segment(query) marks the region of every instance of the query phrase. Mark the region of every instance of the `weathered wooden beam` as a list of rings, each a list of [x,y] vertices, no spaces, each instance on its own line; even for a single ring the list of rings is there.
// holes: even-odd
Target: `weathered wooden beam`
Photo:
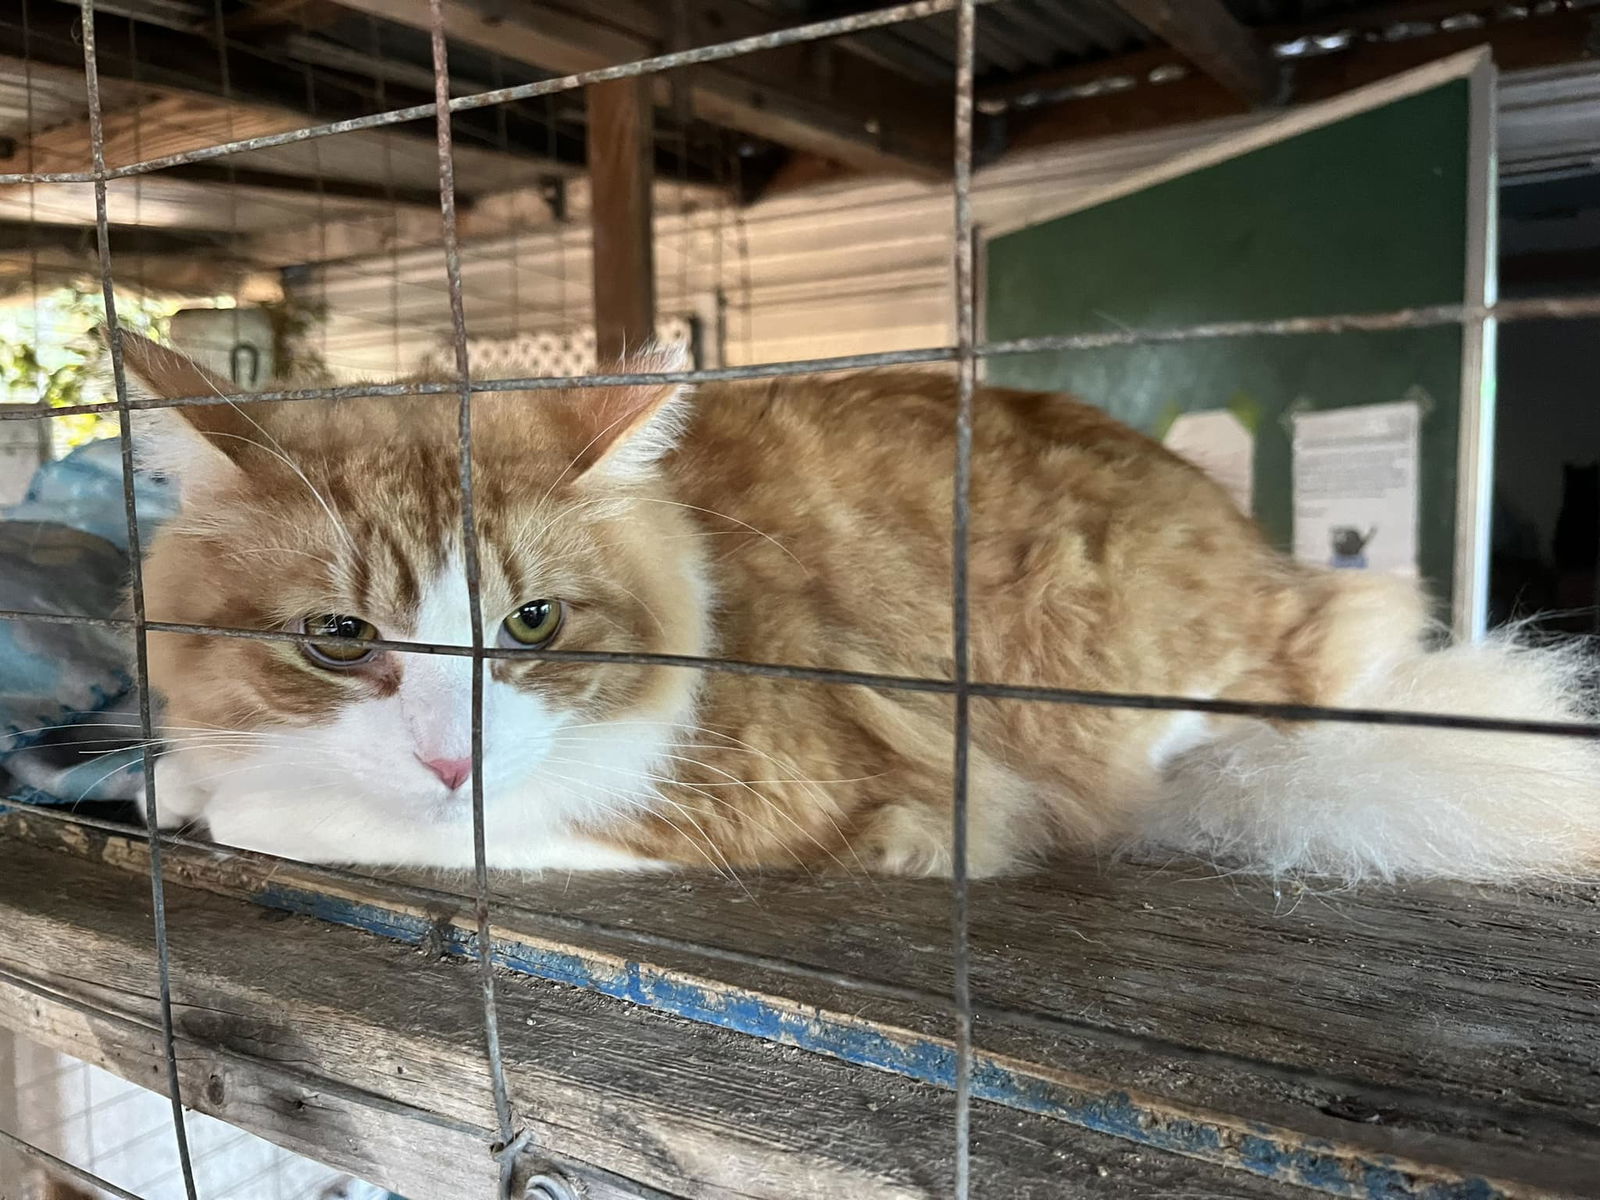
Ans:
[[[952,151],[949,95],[913,82],[842,47],[818,43],[764,52],[749,58],[688,69],[689,91],[695,115],[784,145],[834,158],[863,170],[939,175],[949,171]],[[688,7],[689,30],[674,30],[670,6],[623,3],[619,0],[577,0],[560,8],[491,5],[473,0],[448,0],[444,8],[448,37],[556,73],[576,72],[648,57],[687,37],[687,45],[707,44],[782,28],[772,15],[743,0],[711,0]],[[428,0],[338,0],[349,8],[420,29],[429,28]],[[651,84],[657,103],[669,103],[670,78],[658,75]]]
[[[431,271],[437,272],[436,256],[440,229],[438,212],[419,206],[366,214],[346,215],[309,227],[267,230],[241,240],[240,253],[257,264],[284,267],[428,251]],[[531,187],[477,195],[470,206],[463,206],[457,217],[463,247],[486,238],[502,236],[519,229],[539,228],[553,220],[548,200],[543,190]]]
[[[818,153],[867,170],[893,169],[935,179],[949,175],[953,158],[953,102],[947,90],[917,83],[852,51],[847,43],[823,42],[781,48],[727,61],[702,80],[705,68],[690,69],[690,93],[696,114],[708,120],[758,135],[797,150]],[[682,33],[690,46],[767,33],[795,21],[776,22],[770,12],[746,0],[703,0],[686,6],[687,28]],[[611,12],[609,0],[574,0],[583,5]],[[664,24],[672,6],[645,5]],[[674,33],[667,25],[657,34],[666,42]]]
[[[229,140],[262,136],[299,128],[308,122],[304,114],[289,109],[231,105],[211,98],[141,89],[142,100],[104,113],[102,122],[106,165],[112,168],[151,157],[185,153]],[[92,166],[88,119],[78,119],[51,126],[11,145],[3,159],[7,170],[60,171],[86,171]],[[14,59],[0,59],[0,71],[15,70]]]
[[[219,254],[213,249],[199,254],[191,250],[176,254],[140,255],[113,238],[117,288],[159,294],[200,297],[232,295],[243,301],[275,301],[282,298],[282,285],[276,271],[263,271],[258,264]],[[92,242],[85,247],[49,246],[0,253],[0,302],[24,301],[39,291],[61,286],[83,286],[97,292],[99,287],[99,262]]]
[[[369,115],[381,109],[376,86],[356,75],[308,67],[317,112],[310,114],[306,72],[248,41],[229,40],[225,69],[219,49],[209,36],[143,25],[130,43],[125,22],[106,20],[98,40],[98,72],[103,80],[136,83],[144,87],[227,99],[242,105],[296,113],[299,126]],[[557,160],[581,162],[583,145],[569,132],[551,129],[533,110],[513,104],[501,112],[465,112],[454,115],[455,138],[462,144],[499,150],[517,158],[546,160],[552,146]],[[0,54],[81,73],[84,53],[76,31],[77,10],[65,4],[36,4],[30,7],[26,28],[19,16],[0,12]],[[399,108],[433,102],[433,92],[394,83],[386,85],[383,100],[386,107]],[[399,136],[432,138],[430,121],[426,128],[393,127]]]
[[[111,168],[149,158],[189,152],[223,142],[277,133],[303,127],[309,119],[303,112],[230,104],[194,95],[139,89],[136,103],[124,103],[102,115],[105,162]],[[438,208],[437,190],[333,178],[258,167],[224,160],[176,165],[158,172],[159,178],[348,200]],[[46,172],[88,170],[92,162],[88,119],[78,119],[44,128],[29,138],[0,147],[0,162],[5,168]],[[0,72],[18,68],[9,60],[0,60]],[[11,191],[28,185],[13,185],[0,191]]]
[[[1267,45],[1233,16],[1221,0],[1113,0],[1125,13],[1155,34],[1205,74],[1251,106],[1272,102],[1279,92],[1280,70]]]
[[[1589,1194],[1600,1167],[1600,1006],[1588,965],[1599,950],[1592,887],[1533,892],[1445,886],[1366,889],[1358,895],[1300,895],[1290,908],[1270,882],[1218,876],[1210,865],[1165,863],[1163,868],[1088,863],[1036,878],[974,886],[971,958],[980,1032],[975,1075],[978,1098],[1130,1139],[1157,1155],[1174,1150],[1239,1173],[1215,1194],[1243,1196],[1263,1176],[1344,1194],[1423,1198]],[[950,1080],[948,889],[937,881],[762,877],[726,881],[699,873],[675,881],[590,875],[552,880],[497,878],[490,934],[505,970],[631,1001],[696,1024],[753,1034],[846,1062],[945,1086]],[[407,890],[406,877],[330,879],[310,868],[182,846],[167,855],[169,883],[328,919],[471,963],[476,922],[471,896]],[[143,876],[149,858],[141,842],[16,815],[0,817],[0,832]],[[836,974],[883,981],[896,995],[842,988]],[[73,915],[24,885],[32,901],[71,925]],[[990,1006],[1030,1016],[1022,1026],[994,1017]],[[822,978],[775,969],[778,962],[816,967]],[[346,981],[347,1003],[363,1008],[362,988]],[[0,920],[8,920],[5,870],[0,869]],[[82,894],[65,880],[56,894]]]
[[[232,247],[227,233],[116,225],[109,230],[119,287],[162,293],[201,296],[236,294],[255,299],[273,299],[281,292],[275,273],[263,273],[258,265],[247,261]],[[40,288],[98,280],[99,268],[96,231],[92,226],[32,223],[0,220],[0,300],[31,293],[36,283]]]
[[[655,336],[655,315],[652,192],[653,117],[650,84],[642,79],[623,79],[593,85],[587,90],[589,166],[593,203],[591,227],[593,290],[597,358],[602,362],[620,360],[628,349],[638,347]]]
[[[284,31],[309,32],[334,24],[344,16],[343,10],[332,0],[251,0],[248,7],[225,17],[226,30],[229,35],[260,32],[268,35],[276,35]],[[213,17],[208,13],[205,19],[209,22]]]
[[[645,57],[656,51],[649,40],[608,23],[595,23],[558,8],[542,4],[534,11],[519,15],[508,5],[485,5],[449,0],[443,6],[446,35],[450,40],[492,51],[521,62],[557,73],[579,72]],[[419,30],[432,29],[428,0],[338,0],[345,8]]]
[[[142,255],[166,255],[219,250],[227,245],[230,236],[225,232],[211,231],[176,230],[155,227],[114,225],[108,227],[113,251]],[[0,255],[32,249],[55,248],[91,252],[95,250],[97,239],[95,226],[6,221],[0,221]]]
[[[285,192],[308,198],[324,197],[348,201],[364,201],[380,207],[400,206],[425,209],[436,215],[439,208],[439,197],[436,189],[397,186],[324,177],[319,178],[233,165],[225,161],[194,163],[164,168],[159,177],[212,186],[248,188],[277,192]],[[457,200],[464,207],[469,206],[473,198],[464,195]]]
[[[477,1200],[496,1193],[494,1113],[483,1054],[481,987],[469,963],[309,918],[265,912],[253,904],[180,885],[175,874],[167,893],[177,1057],[185,1104],[384,1187],[430,1200]],[[530,1159],[551,1159],[595,1200],[791,1200],[799,1196],[931,1200],[948,1195],[953,1162],[949,1092],[553,982],[503,976],[499,988],[499,1020],[513,1113],[530,1136]],[[0,837],[0,1025],[161,1092],[165,1081],[147,881],[111,864],[126,852],[91,834],[87,843],[112,858],[79,858]],[[1106,1200],[1204,1193],[1253,1200],[1290,1200],[1304,1192],[1040,1116],[979,1102],[973,1106],[973,1172],[995,1196],[1050,1196],[1084,1187]],[[453,937],[452,917],[441,913],[417,925]]]
[[[394,212],[342,216],[312,228],[274,229],[243,240],[239,252],[262,265],[286,266],[367,258],[421,251],[428,255],[423,271],[437,274],[436,252],[439,234],[438,215],[419,208]],[[463,250],[519,232],[536,232],[556,223],[569,224],[575,238],[592,216],[592,190],[585,176],[566,181],[559,191],[546,187],[528,187],[477,193],[471,206],[460,211],[458,223]],[[656,174],[652,209],[664,213],[685,202],[710,208],[724,201],[724,192],[701,185],[684,185]],[[401,280],[410,281],[409,263],[401,265]]]

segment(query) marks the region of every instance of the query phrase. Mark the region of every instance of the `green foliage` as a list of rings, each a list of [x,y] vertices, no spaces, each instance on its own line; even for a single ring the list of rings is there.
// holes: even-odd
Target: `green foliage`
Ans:
[[[99,333],[105,323],[103,299],[98,291],[67,288],[40,297],[37,303],[0,310],[0,403],[44,404],[53,408],[105,403],[107,411],[66,415],[53,420],[52,441],[58,454],[96,438],[115,436],[118,428],[109,352]],[[332,381],[321,358],[310,346],[310,332],[322,321],[322,309],[313,303],[289,299],[261,305],[271,319],[278,374],[306,387]],[[119,295],[117,306],[121,327],[164,342],[169,340],[170,317],[186,304],[177,300]]]
[[[273,353],[277,377],[302,387],[321,386],[333,381],[323,358],[311,345],[311,334],[325,320],[326,310],[319,302],[285,296],[281,301],[260,303],[256,306],[266,313],[273,329]]]
[[[0,312],[0,398],[9,403],[42,403],[53,408],[99,403],[115,402],[107,349],[98,331],[106,324],[103,299],[98,291],[64,289],[39,298],[38,303]],[[180,306],[177,301],[119,296],[118,317],[122,327],[164,341],[170,316]],[[97,438],[116,435],[118,426],[114,411],[65,415],[53,421],[52,440],[59,453]]]

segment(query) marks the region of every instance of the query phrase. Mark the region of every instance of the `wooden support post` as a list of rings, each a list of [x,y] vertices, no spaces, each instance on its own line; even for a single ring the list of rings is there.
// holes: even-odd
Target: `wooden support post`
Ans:
[[[601,82],[588,88],[588,160],[592,193],[592,265],[597,357],[602,367],[655,336],[655,313],[652,213],[653,114],[650,86],[645,78]]]

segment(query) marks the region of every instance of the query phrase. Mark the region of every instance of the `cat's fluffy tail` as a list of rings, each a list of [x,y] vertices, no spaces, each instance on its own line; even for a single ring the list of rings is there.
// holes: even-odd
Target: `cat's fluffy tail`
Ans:
[[[1600,739],[1329,722],[1279,728],[1237,721],[1219,739],[1175,762],[1147,833],[1150,841],[1262,872],[1335,876],[1348,879],[1440,876],[1485,881],[1524,877],[1564,879],[1600,872]],[[1345,610],[1351,642],[1335,636],[1328,648],[1346,651],[1367,632],[1373,634],[1363,666],[1328,702],[1342,706],[1551,721],[1593,721],[1596,716],[1593,650],[1585,645],[1536,646],[1513,632],[1433,651],[1420,649],[1420,637],[1396,637],[1396,609],[1374,613],[1371,594]]]

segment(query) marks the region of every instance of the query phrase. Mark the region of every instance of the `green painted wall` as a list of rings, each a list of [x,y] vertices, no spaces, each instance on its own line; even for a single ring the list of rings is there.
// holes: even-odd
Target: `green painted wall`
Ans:
[[[985,334],[991,340],[1118,329],[1180,326],[1204,322],[1382,310],[1463,300],[1468,239],[1469,87],[1463,79],[1073,214],[988,241]],[[1420,563],[1436,597],[1449,598],[1453,560],[1462,343],[1459,327],[1389,333],[1260,337],[991,358],[986,377],[996,384],[1068,390],[1159,437],[1180,412],[1232,408],[1255,432],[1255,511],[1274,541],[1288,549],[1292,531],[1289,411],[1296,405],[1321,409],[1398,400],[1418,388],[1430,399],[1422,424]]]

